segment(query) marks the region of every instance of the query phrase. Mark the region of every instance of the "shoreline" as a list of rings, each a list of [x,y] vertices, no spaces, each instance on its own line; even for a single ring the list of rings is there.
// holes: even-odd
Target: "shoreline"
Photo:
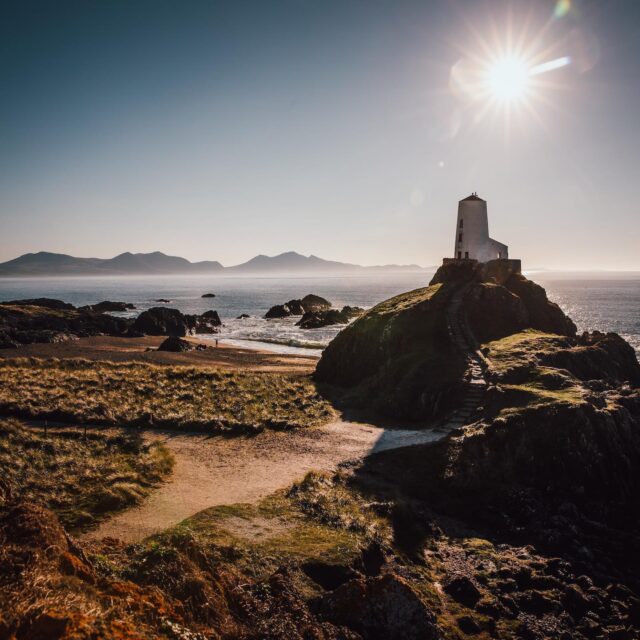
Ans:
[[[217,348],[211,339],[204,341],[201,336],[189,336],[184,339],[194,344],[211,343],[206,350],[175,353],[158,351],[157,347],[165,340],[167,336],[146,336],[141,338],[102,336],[94,336],[54,343],[33,343],[10,349],[0,349],[0,360],[6,360],[22,358],[35,358],[84,359],[96,361],[129,362],[133,361],[164,366],[189,366],[221,368],[231,370],[248,370],[260,372],[274,372],[308,374],[314,370],[318,359],[316,356],[277,352],[258,348],[241,347],[220,341]]]

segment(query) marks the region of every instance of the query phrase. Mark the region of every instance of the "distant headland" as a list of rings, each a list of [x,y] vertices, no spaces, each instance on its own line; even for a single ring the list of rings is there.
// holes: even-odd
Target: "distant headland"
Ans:
[[[392,273],[415,272],[430,269],[413,264],[400,265],[363,266],[355,264],[326,260],[313,255],[305,256],[292,251],[273,256],[259,255],[242,264],[226,267],[217,261],[192,262],[182,257],[170,256],[158,251],[150,253],[134,253],[126,252],[109,259],[76,257],[63,254],[42,251],[35,253],[28,253],[0,264],[0,277],[88,276],[163,275],[262,275],[344,275],[388,272]]]

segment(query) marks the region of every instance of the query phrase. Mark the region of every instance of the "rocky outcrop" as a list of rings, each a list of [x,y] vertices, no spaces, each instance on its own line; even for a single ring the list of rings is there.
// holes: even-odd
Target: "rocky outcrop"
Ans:
[[[324,351],[314,374],[318,381],[356,390],[348,396],[356,403],[368,403],[377,410],[397,417],[417,419],[434,419],[449,413],[468,393],[467,354],[455,340],[447,315],[454,304],[466,330],[465,343],[470,343],[471,354],[482,343],[508,336],[529,328],[571,337],[575,336],[576,327],[559,307],[548,300],[543,289],[521,276],[518,261],[498,260],[483,264],[470,260],[449,260],[437,271],[428,287],[403,294],[374,307],[341,332]]]
[[[465,308],[470,326],[476,338],[480,342],[496,339],[529,328],[562,335],[576,335],[576,326],[564,313],[557,304],[549,301],[543,288],[523,276],[518,269],[509,268],[511,261],[497,260],[486,263],[479,263],[469,260],[449,261],[440,267],[432,279],[431,284],[440,283],[460,289],[464,288]]]
[[[206,293],[201,295],[201,298],[213,298],[217,296],[213,293]]]
[[[547,298],[545,290],[539,285],[520,274],[512,274],[505,283],[506,288],[521,299],[528,312],[529,320],[529,327],[543,331],[563,335],[575,335],[576,327],[572,320],[566,316],[557,304],[550,302]]]
[[[326,309],[330,309],[332,306],[331,302],[320,296],[312,294],[308,294],[300,301],[302,307],[305,312],[312,311],[318,311]]]
[[[346,324],[363,313],[363,309],[357,307],[345,306],[341,310],[333,309],[306,312],[301,319],[295,325],[305,329],[318,328],[338,324]]]
[[[434,616],[411,585],[400,577],[392,574],[386,574],[377,577],[354,579],[339,587],[320,601],[319,610],[323,617],[338,625],[346,626],[365,638],[383,638],[391,640],[438,640],[441,636]]]
[[[162,342],[158,348],[158,351],[171,352],[186,352],[195,350],[199,351],[206,350],[208,346],[201,344],[194,344],[181,338],[174,336],[170,336]]]
[[[130,303],[111,301],[105,301],[92,305],[87,305],[79,308],[82,310],[90,311],[98,313],[111,312],[122,312],[136,309],[135,305]]]
[[[271,318],[282,318],[294,315],[303,315],[306,313],[319,312],[331,309],[331,303],[322,297],[313,294],[309,294],[301,299],[293,299],[281,305],[275,305],[268,310],[264,317],[268,319]]]
[[[195,327],[195,319],[184,315],[179,310],[163,307],[154,307],[141,313],[134,321],[131,330],[145,335],[160,336],[165,335],[183,337],[191,334]]]
[[[462,389],[466,360],[449,338],[446,314],[454,289],[438,284],[406,293],[384,302],[369,310],[338,334],[324,351],[314,374],[317,381],[352,390],[351,401],[358,406],[367,406],[385,414],[414,419],[432,418],[450,410],[457,405]]]
[[[280,318],[288,317],[292,315],[290,308],[285,304],[281,305],[275,305],[268,310],[264,317],[267,319]]]
[[[132,306],[127,303],[115,303],[107,301],[98,305],[80,308],[66,308],[45,299],[46,306],[0,304],[0,348],[14,348],[19,345],[37,342],[54,342],[97,335],[128,336],[155,335],[184,336],[197,333],[210,334],[217,332],[222,323],[217,312],[212,310],[200,315],[186,315],[175,309],[163,307],[155,307],[141,313],[135,320],[113,316],[104,312],[108,310],[122,310],[124,304],[128,310]]]
[[[199,316],[195,316],[189,323],[195,323],[195,334],[210,334],[217,333],[222,323],[216,310],[211,310],[204,313]]]
[[[131,320],[80,309],[60,307],[56,304],[44,306],[38,305],[11,305],[7,304],[0,305],[0,346],[5,348],[38,342],[56,342],[76,338],[103,334],[119,336],[127,335]]]
[[[41,307],[48,309],[57,310],[74,310],[75,306],[69,303],[66,303],[60,300],[48,298],[37,298],[33,299],[25,299],[2,302],[3,305]]]
[[[194,349],[194,345],[187,341],[182,339],[175,336],[169,336],[158,346],[158,351],[175,352],[185,352],[190,351]]]

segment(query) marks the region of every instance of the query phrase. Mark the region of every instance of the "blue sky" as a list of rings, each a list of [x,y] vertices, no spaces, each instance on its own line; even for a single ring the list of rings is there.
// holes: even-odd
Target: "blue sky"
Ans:
[[[640,219],[637,192],[640,185],[640,8],[635,0],[533,1],[274,0],[268,2],[64,1],[4,3],[0,25],[0,260],[31,251],[46,250],[106,258],[123,251],[162,251],[194,260],[215,259],[229,266],[259,254],[290,250],[364,264],[403,263],[435,264],[452,250],[457,200],[475,191],[488,200],[492,236],[506,243],[530,267],[640,269]],[[509,33],[521,37],[538,62],[568,56],[572,64],[544,75],[533,96],[518,104],[490,106],[452,86],[452,71],[463,60],[478,66],[507,46]]]

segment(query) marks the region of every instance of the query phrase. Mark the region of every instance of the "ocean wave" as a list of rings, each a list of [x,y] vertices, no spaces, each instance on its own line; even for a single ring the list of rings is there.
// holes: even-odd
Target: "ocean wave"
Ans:
[[[313,350],[324,349],[328,344],[324,342],[317,342],[305,341],[293,338],[284,338],[261,336],[263,337],[250,337],[246,336],[240,337],[239,336],[235,339],[256,342],[260,342],[272,344],[307,349],[315,349]]]

